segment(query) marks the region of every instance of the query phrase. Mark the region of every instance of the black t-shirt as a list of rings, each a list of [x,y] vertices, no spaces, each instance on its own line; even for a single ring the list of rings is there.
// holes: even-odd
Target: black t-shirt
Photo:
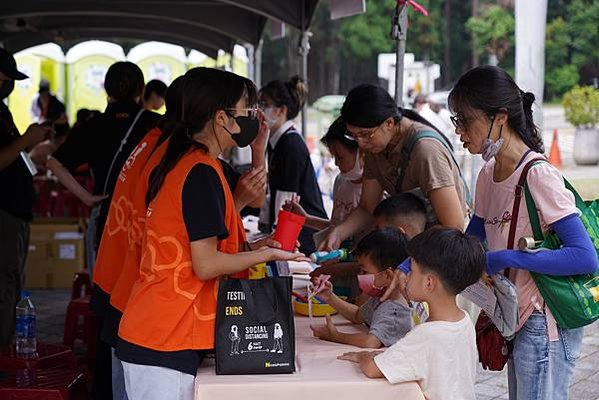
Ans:
[[[33,178],[20,154],[14,161],[5,168],[0,171],[0,190],[2,193],[0,196],[0,209],[18,218],[28,222],[32,220],[32,209],[35,197],[35,191],[33,185]],[[14,141],[18,139],[19,133],[15,125],[11,114],[9,110],[1,100],[0,102],[0,148],[10,145]]]
[[[276,198],[276,191],[296,192],[300,197],[300,204],[308,214],[323,218],[327,218],[322,199],[322,195],[316,177],[308,149],[302,137],[297,132],[290,130],[281,136],[270,156],[269,173],[271,227],[276,217],[274,210]],[[300,236],[301,250],[311,252],[315,248],[311,236],[312,230],[304,228]]]
[[[107,176],[113,159],[119,148],[123,139],[141,108],[138,104],[130,102],[109,103],[104,113],[95,117],[72,130],[67,139],[52,156],[64,166],[71,171],[84,164],[88,163],[94,177],[95,182],[93,191],[94,195],[107,194],[111,197],[103,201],[100,214],[97,220],[96,243],[99,243],[106,219],[111,198],[120,169],[134,148],[150,129],[156,126],[160,118],[158,114],[145,110],[140,116],[132,130],[122,150],[116,158],[109,177]],[[106,184],[106,193],[102,193]]]
[[[223,189],[217,173],[212,167],[204,164],[197,164],[189,172],[184,183],[182,195],[182,206],[183,218],[189,237],[190,241],[200,240],[206,238],[216,236],[220,239],[226,238],[229,234],[225,222],[225,198]],[[116,343],[117,356],[123,361],[144,365],[159,366],[176,370],[188,374],[195,375],[198,367],[208,351],[185,350],[168,352],[149,349],[111,336],[109,330],[116,335],[122,314],[115,310],[108,313],[107,322],[111,326],[103,331],[103,339],[108,342]],[[223,167],[224,174],[231,191],[234,191],[240,176],[226,161],[220,160]]]

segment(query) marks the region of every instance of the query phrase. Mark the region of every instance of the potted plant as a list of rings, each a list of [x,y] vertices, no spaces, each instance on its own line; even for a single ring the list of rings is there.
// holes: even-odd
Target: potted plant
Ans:
[[[576,127],[573,156],[577,165],[596,165],[599,161],[599,130],[597,126],[599,122],[599,92],[592,86],[576,86],[565,94],[562,103],[564,107],[566,120]]]

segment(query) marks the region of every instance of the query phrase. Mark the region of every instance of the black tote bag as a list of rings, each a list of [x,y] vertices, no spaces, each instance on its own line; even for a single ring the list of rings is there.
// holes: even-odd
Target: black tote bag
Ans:
[[[222,280],[219,285],[217,307],[215,341],[216,375],[261,374],[274,374],[293,373],[295,369],[295,342],[293,312],[291,303],[292,277],[273,277],[256,280],[242,280],[234,279]]]

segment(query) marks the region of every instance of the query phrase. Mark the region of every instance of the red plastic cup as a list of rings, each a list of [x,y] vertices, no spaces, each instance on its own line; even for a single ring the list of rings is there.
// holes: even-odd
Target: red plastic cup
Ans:
[[[301,230],[305,221],[305,217],[283,210],[280,210],[278,216],[278,221],[274,236],[274,239],[281,244],[281,249],[288,251],[294,251]]]

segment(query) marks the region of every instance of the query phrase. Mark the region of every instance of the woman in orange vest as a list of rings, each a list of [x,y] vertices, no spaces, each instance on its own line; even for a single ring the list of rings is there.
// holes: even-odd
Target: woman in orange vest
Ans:
[[[214,327],[219,277],[239,273],[254,265],[271,260],[302,260],[303,255],[266,247],[254,251],[240,252],[246,246],[244,229],[218,157],[227,147],[249,145],[257,135],[264,118],[257,110],[248,108],[256,102],[256,88],[250,80],[228,72],[205,68],[196,68],[187,72],[184,79],[181,123],[171,136],[165,155],[151,177],[147,196],[148,204],[139,279],[135,283],[121,321],[116,354],[123,364],[128,399],[193,399],[194,379],[203,354],[214,347]]]

